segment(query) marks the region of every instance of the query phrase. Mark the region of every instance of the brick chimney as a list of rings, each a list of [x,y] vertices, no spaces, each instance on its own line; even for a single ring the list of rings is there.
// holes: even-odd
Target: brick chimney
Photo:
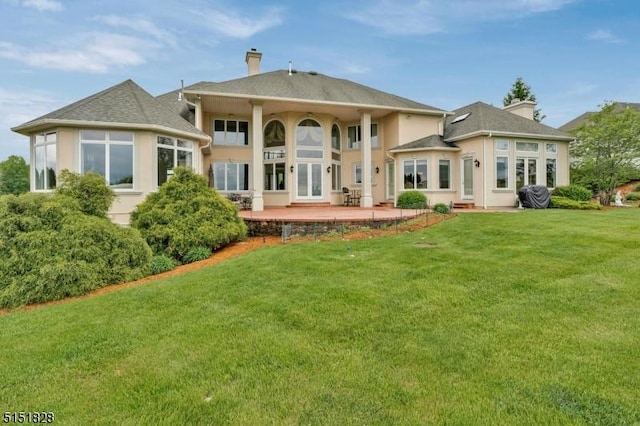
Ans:
[[[256,75],[260,73],[260,64],[262,53],[258,52],[255,48],[251,48],[246,54],[245,60],[248,66],[248,76]]]
[[[534,111],[537,103],[530,101],[523,101],[515,100],[509,105],[504,107],[503,110],[504,110],[531,120],[534,120]]]

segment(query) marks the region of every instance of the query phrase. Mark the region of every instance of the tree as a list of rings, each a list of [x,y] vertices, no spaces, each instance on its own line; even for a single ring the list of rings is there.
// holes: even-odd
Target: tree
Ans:
[[[12,155],[2,162],[0,162],[0,194],[8,194],[19,195],[28,192],[30,188],[29,179],[29,166],[21,156]]]
[[[517,78],[511,89],[503,99],[503,106],[507,106],[516,101],[528,101],[537,102],[535,95],[531,92],[531,87],[525,83],[521,76]],[[541,116],[541,109],[534,109],[534,119],[536,122],[540,122],[547,116],[543,115]]]
[[[602,205],[608,205],[618,185],[625,183],[638,175],[638,159],[640,159],[640,112],[632,108],[621,109],[614,103],[605,103],[600,111],[591,115],[586,123],[571,132],[576,137],[576,141],[571,145],[571,155],[573,159],[573,169],[576,173],[572,175],[572,181],[590,188],[599,196]]]

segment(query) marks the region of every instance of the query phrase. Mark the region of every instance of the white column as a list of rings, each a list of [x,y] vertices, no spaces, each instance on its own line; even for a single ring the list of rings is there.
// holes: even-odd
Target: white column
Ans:
[[[263,193],[264,183],[263,148],[263,133],[262,102],[251,101],[252,109],[252,142],[253,162],[251,170],[252,174],[253,190],[252,211],[264,211],[264,205]]]
[[[360,111],[361,115],[361,133],[362,139],[361,143],[362,165],[362,184],[361,207],[365,208],[369,208],[373,206],[372,191],[371,179],[372,175],[371,165],[372,161],[371,144],[371,111]]]

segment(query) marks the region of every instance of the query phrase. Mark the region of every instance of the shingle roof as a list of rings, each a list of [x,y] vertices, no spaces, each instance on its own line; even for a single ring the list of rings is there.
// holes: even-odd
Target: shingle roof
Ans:
[[[558,129],[565,132],[569,132],[587,123],[589,119],[595,112],[585,112],[572,120],[559,127]],[[617,110],[628,108],[633,108],[640,111],[640,103],[615,102]]]
[[[194,110],[190,108],[187,102],[184,98],[181,101],[179,97],[180,92],[180,88],[156,97],[156,99],[163,103],[167,107],[175,111],[186,120],[190,122],[193,125],[195,122],[195,115]]]
[[[434,111],[445,111],[438,108],[374,89],[348,80],[335,78],[314,72],[294,72],[290,75],[287,70],[277,70],[219,83],[209,82],[200,82],[186,87],[185,91],[195,93],[208,93],[238,95],[243,95],[248,97],[269,98],[337,103],[353,105],[389,107],[400,110],[404,109]]]
[[[402,151],[407,150],[416,150],[432,148],[453,148],[455,149],[459,147],[453,143],[448,143],[443,140],[442,136],[438,135],[431,135],[399,146],[390,149],[390,152]]]
[[[561,131],[518,115],[481,102],[478,102],[459,108],[454,111],[455,115],[446,118],[444,140],[446,141],[457,140],[462,136],[486,132],[490,132],[502,134],[525,135],[530,135],[544,137],[556,137],[562,139],[573,139],[568,135]],[[470,113],[468,117],[455,123],[452,123],[456,118],[468,113]]]
[[[127,125],[140,128],[144,127],[164,129],[194,136],[200,139],[208,139],[207,135],[200,131],[174,111],[170,109],[131,80],[126,81],[40,117],[16,127],[11,130],[25,132],[43,125],[67,124],[98,123],[112,123],[118,125]]]

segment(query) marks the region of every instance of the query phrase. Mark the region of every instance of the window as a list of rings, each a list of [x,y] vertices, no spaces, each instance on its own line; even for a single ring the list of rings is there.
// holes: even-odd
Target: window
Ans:
[[[133,147],[134,137],[132,132],[93,130],[82,130],[80,134],[81,152],[81,173],[93,172],[102,175],[110,186],[117,189],[133,189]]]
[[[552,158],[546,160],[546,186],[549,188],[555,188],[556,186],[556,159]]]
[[[306,119],[299,123],[296,129],[296,144],[298,148],[296,151],[296,158],[320,159],[324,158],[323,139],[322,128],[319,123],[311,119]]]
[[[217,191],[248,191],[248,181],[249,165],[245,163],[214,163],[213,167],[214,173],[214,185]]]
[[[533,158],[516,158],[516,189],[520,189],[524,185],[537,185],[537,159]]]
[[[157,155],[158,187],[166,182],[174,167],[193,167],[193,142],[164,136],[158,136],[157,141]]]
[[[535,142],[516,142],[516,150],[522,152],[538,152],[539,150],[539,144]]]
[[[225,119],[215,119],[213,125],[214,129],[213,136],[213,143],[216,145],[242,145],[247,146],[249,142],[249,126],[248,121]]]
[[[362,139],[361,129],[361,125],[356,125],[347,127],[348,147],[350,149],[356,149],[360,148]],[[378,127],[377,123],[371,123],[371,147],[375,148],[379,147],[378,132]]]
[[[264,190],[266,191],[285,190],[285,174],[286,164],[283,162],[277,162],[275,163],[265,163],[264,168],[265,175],[264,184]]]
[[[35,135],[34,144],[34,184],[35,190],[47,190],[56,188],[56,147],[57,135],[54,131],[49,133]]]
[[[495,149],[498,151],[508,151],[509,149],[509,142],[506,140],[496,140],[495,143]]]
[[[342,186],[341,181],[341,164],[337,163],[333,163],[331,167],[332,179],[332,190],[341,190]]]
[[[339,127],[335,124],[333,124],[331,134],[331,143],[332,149],[339,152],[341,148],[341,143],[340,132]]]
[[[265,127],[264,134],[264,148],[280,147],[285,145],[285,128],[281,121],[273,120],[268,123]]]
[[[428,186],[427,171],[427,160],[404,160],[404,189],[426,189]]]
[[[440,159],[439,162],[439,189],[451,189],[451,160],[444,160]]]
[[[557,153],[557,144],[553,143],[547,143],[545,147],[546,151],[546,153],[555,154]]]
[[[362,168],[361,163],[354,163],[353,166],[353,183],[356,184],[362,184]],[[372,161],[371,168],[371,183],[375,185],[375,165]]]
[[[508,188],[509,184],[508,176],[509,174],[509,166],[508,157],[504,156],[498,156],[496,159],[496,188]]]

